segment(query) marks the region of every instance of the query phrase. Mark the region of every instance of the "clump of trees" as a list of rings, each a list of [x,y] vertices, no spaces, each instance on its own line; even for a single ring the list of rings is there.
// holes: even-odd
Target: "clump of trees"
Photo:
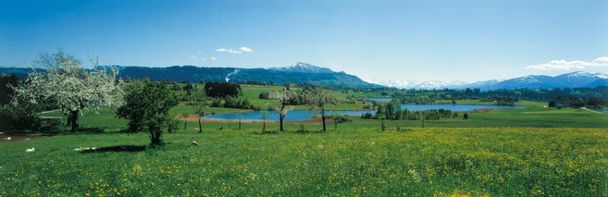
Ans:
[[[133,82],[128,89],[129,90],[125,96],[125,104],[118,108],[117,111],[118,116],[129,120],[129,127],[134,130],[145,129],[147,130],[150,138],[150,144],[154,146],[163,145],[162,136],[162,130],[171,130],[174,126],[174,120],[169,115],[169,109],[177,105],[177,98],[165,84],[147,80],[140,82]]]
[[[240,85],[236,84],[229,83],[207,82],[203,88],[206,95],[210,97],[217,97],[215,98],[224,97],[238,97],[241,91],[241,89]]]
[[[254,106],[253,106],[247,98],[225,97],[227,98],[224,98],[224,102],[223,107],[230,108],[250,109],[258,110],[259,109]]]
[[[458,113],[450,110],[442,109],[436,109],[420,111],[410,111],[406,109],[401,109],[399,103],[387,103],[386,105],[378,104],[377,110],[375,114],[370,113],[366,113],[361,115],[361,119],[374,119],[397,120],[418,120],[422,119],[427,120],[436,120],[450,118],[458,118]]]
[[[251,104],[249,100],[246,98],[231,97],[229,96],[230,97],[212,99],[211,102],[210,106],[213,107],[219,107],[232,108],[245,109],[260,110],[260,108],[255,106]]]
[[[509,97],[492,97],[490,98],[484,98],[480,99],[480,101],[485,102],[496,102],[496,105],[503,106],[514,106],[515,104],[518,100],[517,98]]]

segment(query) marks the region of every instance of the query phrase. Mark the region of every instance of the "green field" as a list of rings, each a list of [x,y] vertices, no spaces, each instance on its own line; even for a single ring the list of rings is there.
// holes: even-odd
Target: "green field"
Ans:
[[[267,123],[268,133],[261,134],[261,123],[244,123],[239,130],[238,122],[203,122],[204,133],[198,133],[197,121],[181,123],[175,133],[164,133],[165,146],[158,148],[147,147],[149,140],[146,133],[129,134],[120,132],[126,128],[126,120],[116,118],[112,110],[106,107],[98,113],[86,113],[80,120],[83,131],[76,133],[62,132],[52,136],[28,136],[31,140],[20,137],[16,140],[0,142],[0,196],[241,196],[299,196],[342,195],[385,196],[480,195],[503,196],[608,196],[608,114],[568,108],[558,109],[546,108],[540,102],[522,101],[515,104],[526,108],[470,113],[470,119],[455,118],[425,121],[425,128],[421,128],[421,121],[408,120],[386,121],[387,129],[383,133],[380,129],[381,121],[351,117],[352,122],[341,123],[336,131],[330,120],[327,133],[320,132],[320,123],[305,123],[305,133],[299,132],[300,122],[287,123],[287,132],[278,132],[278,123]],[[243,95],[255,105],[273,105],[272,101],[256,98],[260,92],[280,86],[243,86]],[[185,103],[181,103],[169,112],[175,117],[194,113],[194,109]],[[374,93],[334,91],[337,98],[343,100],[349,95],[373,98]],[[334,109],[362,109],[363,102],[337,104]],[[206,113],[223,113],[245,111],[242,109],[208,108]],[[79,147],[98,147],[98,152],[82,153],[72,150]],[[458,100],[462,104],[492,104],[471,100]],[[25,149],[36,147],[36,152],[26,154]],[[199,142],[199,146],[190,145],[192,137]],[[44,116],[58,115],[56,111]],[[308,106],[295,106],[302,109]]]
[[[608,152],[608,133],[602,129],[476,128],[426,128],[398,132],[394,131],[378,132],[378,129],[347,127],[323,134],[317,133],[302,134],[288,133],[259,135],[258,129],[250,128],[242,130],[207,131],[201,135],[188,130],[165,135],[167,145],[162,148],[130,152],[117,152],[79,153],[71,149],[79,147],[101,147],[126,145],[145,146],[148,141],[146,134],[63,135],[26,141],[0,143],[0,156],[5,162],[0,163],[0,196],[124,195],[129,196],[150,195],[175,196],[204,195],[327,195],[331,194],[356,195],[434,195],[438,194],[505,195],[540,195],[601,196],[607,194]],[[200,146],[190,146],[191,136],[200,141]],[[25,154],[24,149],[36,146],[36,152]]]

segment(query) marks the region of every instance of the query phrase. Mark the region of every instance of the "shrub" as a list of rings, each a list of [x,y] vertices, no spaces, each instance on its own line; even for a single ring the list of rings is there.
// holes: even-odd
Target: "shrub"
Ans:
[[[341,123],[352,122],[352,119],[350,117],[346,116],[338,116],[334,117],[334,118],[337,123]]]
[[[258,96],[259,99],[270,99],[270,93],[265,91],[263,92],[261,92]]]
[[[374,115],[371,113],[364,113],[366,114],[362,114],[361,119],[370,119],[374,118]]]

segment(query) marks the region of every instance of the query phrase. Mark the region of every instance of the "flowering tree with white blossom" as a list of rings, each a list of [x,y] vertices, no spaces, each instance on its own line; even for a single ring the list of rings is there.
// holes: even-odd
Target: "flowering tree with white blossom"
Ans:
[[[297,97],[297,92],[294,91],[289,89],[289,87],[285,87],[282,91],[279,91],[271,92],[269,96],[272,99],[276,101],[279,106],[276,111],[279,113],[280,131],[284,131],[284,119],[287,114],[291,109],[289,106],[291,102],[291,100]]]
[[[60,51],[53,54],[42,54],[37,64],[47,69],[43,71],[33,70],[25,81],[20,85],[14,88],[16,96],[21,99],[14,99],[12,104],[19,105],[19,102],[30,102],[27,104],[47,104],[60,110],[63,114],[67,116],[68,124],[74,132],[78,130],[78,115],[84,111],[98,111],[101,106],[119,106],[122,102],[123,91],[122,88],[122,82],[116,78],[118,71],[97,68],[97,63],[94,61],[92,70],[88,70],[84,68],[79,60]]]

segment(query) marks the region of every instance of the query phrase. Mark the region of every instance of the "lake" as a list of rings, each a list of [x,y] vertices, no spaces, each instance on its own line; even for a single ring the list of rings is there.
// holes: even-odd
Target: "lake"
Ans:
[[[263,111],[250,111],[252,112],[229,113],[208,115],[202,118],[204,119],[211,120],[237,120],[240,118],[244,121],[262,121],[260,115]],[[313,119],[313,118],[321,113],[319,111],[303,110],[291,110],[285,117],[285,121],[305,121]],[[374,110],[337,110],[336,113],[340,115],[356,116],[360,116],[366,113],[374,113]],[[279,121],[279,114],[276,112],[272,112],[266,111],[268,115],[267,121]],[[325,111],[328,117],[330,115],[330,111]]]
[[[490,105],[453,105],[431,104],[402,104],[400,108],[412,111],[416,111],[436,109],[444,109],[459,112],[472,111],[480,109],[503,109],[522,108],[520,107]],[[243,121],[263,121],[260,117],[261,111],[252,111],[248,112],[241,112],[233,113],[215,114],[202,117],[206,120],[238,120],[239,118]],[[285,118],[286,121],[303,121],[312,120],[314,117],[319,115],[319,111],[301,110],[293,110],[288,113]],[[338,110],[334,112],[340,115],[357,116],[361,116],[362,114],[369,113],[375,114],[376,110]],[[268,121],[279,121],[279,116],[277,112],[268,112]],[[330,116],[330,110],[325,113]]]

